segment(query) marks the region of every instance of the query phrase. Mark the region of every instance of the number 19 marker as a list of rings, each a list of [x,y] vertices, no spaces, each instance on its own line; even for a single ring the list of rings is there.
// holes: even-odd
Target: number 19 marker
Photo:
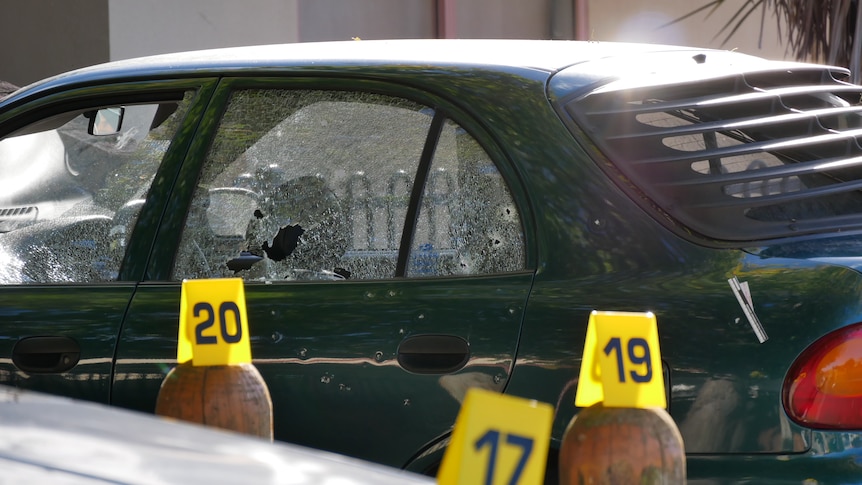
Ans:
[[[592,311],[589,320],[575,403],[579,407],[588,407],[600,401],[607,407],[629,407],[633,408],[666,407],[666,398],[658,338],[656,319],[653,313],[607,312]]]

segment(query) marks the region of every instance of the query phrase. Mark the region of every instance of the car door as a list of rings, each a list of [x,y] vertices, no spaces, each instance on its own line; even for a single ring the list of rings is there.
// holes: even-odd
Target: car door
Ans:
[[[524,308],[533,274],[526,266],[523,226],[507,185],[481,143],[441,109],[431,109],[443,101],[428,99],[425,103],[382,93],[403,89],[382,83],[324,80],[223,80],[211,110],[222,114],[209,139],[197,140],[188,158],[157,241],[150,271],[155,280],[142,284],[132,302],[118,350],[114,403],[152,412],[160,381],[176,361],[176,336],[181,280],[193,278],[236,277],[244,279],[254,362],[266,380],[273,398],[275,438],[402,467],[420,449],[449,431],[468,387],[503,390],[512,366]],[[411,93],[411,99],[423,99],[423,93]]]
[[[156,175],[176,171],[185,149],[182,142],[173,143],[176,134],[185,123],[195,123],[186,116],[200,91],[201,82],[165,83],[158,89],[134,83],[69,90],[32,100],[0,119],[0,321],[0,384],[104,402],[109,401],[115,347],[125,313],[143,271],[144,263],[153,240],[161,196],[169,186]]]

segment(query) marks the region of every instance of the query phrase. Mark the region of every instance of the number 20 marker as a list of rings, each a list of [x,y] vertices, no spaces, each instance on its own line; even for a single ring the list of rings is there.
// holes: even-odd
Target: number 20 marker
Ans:
[[[183,281],[181,298],[177,353],[177,359],[180,364],[191,360],[194,366],[209,366],[251,363],[251,354],[244,291],[243,280],[238,278],[187,280]]]

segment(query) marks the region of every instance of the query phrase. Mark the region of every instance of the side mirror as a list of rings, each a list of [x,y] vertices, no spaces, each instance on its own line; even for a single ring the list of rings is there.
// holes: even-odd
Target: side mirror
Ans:
[[[122,127],[122,123],[124,118],[125,107],[111,107],[89,112],[84,115],[89,119],[88,134],[98,136],[111,135],[119,133]]]

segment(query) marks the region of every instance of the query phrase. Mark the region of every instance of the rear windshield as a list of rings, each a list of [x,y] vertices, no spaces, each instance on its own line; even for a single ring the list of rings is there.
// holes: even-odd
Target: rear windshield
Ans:
[[[594,143],[610,163],[604,166],[627,184],[646,205],[686,227],[687,231],[714,240],[744,242],[768,240],[809,233],[834,232],[862,226],[862,151],[859,140],[862,135],[862,87],[845,82],[843,70],[804,65],[773,67],[765,60],[759,69],[662,83],[618,78],[594,85],[590,90],[564,103],[562,111]]]

